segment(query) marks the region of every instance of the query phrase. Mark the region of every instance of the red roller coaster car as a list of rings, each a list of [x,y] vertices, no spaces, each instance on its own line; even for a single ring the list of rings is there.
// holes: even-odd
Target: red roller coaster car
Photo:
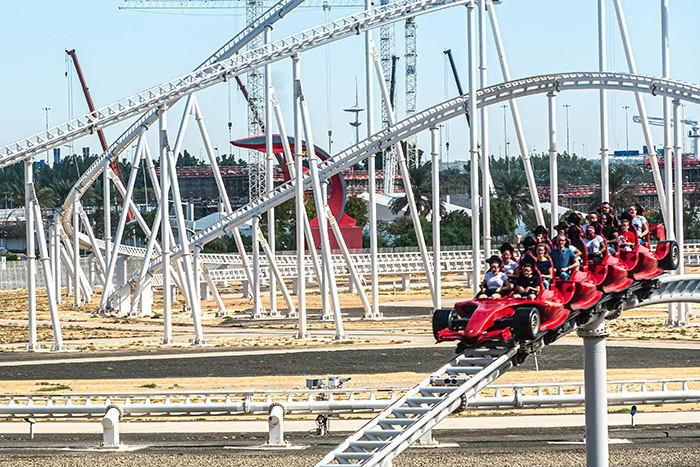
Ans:
[[[621,300],[630,298],[633,293],[641,298],[652,291],[657,285],[654,279],[664,271],[678,268],[679,255],[678,246],[673,240],[658,244],[654,252],[637,243],[633,250],[620,252],[619,257],[607,254],[601,264],[588,263],[584,250],[583,267],[566,281],[558,280],[548,289],[543,288],[535,300],[506,297],[494,299],[488,298],[479,298],[456,303],[453,309],[438,309],[433,316],[433,332],[437,342],[450,341],[459,341],[458,350],[486,345],[509,345],[533,343],[542,340],[548,344],[572,330],[574,321],[582,325],[581,318],[598,307],[607,304],[609,310],[621,306]]]

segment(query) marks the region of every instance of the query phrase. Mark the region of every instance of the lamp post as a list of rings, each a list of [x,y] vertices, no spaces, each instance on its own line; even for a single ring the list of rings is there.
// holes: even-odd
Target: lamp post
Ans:
[[[626,150],[629,150],[629,143],[628,124],[628,109],[631,108],[627,105],[626,105],[622,107],[625,111],[625,119],[626,139]]]
[[[563,106],[566,110],[566,123],[567,143],[567,154],[571,155],[570,145],[569,132],[569,111],[570,105],[568,104],[563,104]]]

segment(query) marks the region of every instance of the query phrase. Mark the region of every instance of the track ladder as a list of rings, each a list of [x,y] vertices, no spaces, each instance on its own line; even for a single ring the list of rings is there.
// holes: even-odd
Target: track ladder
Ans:
[[[519,347],[509,349],[471,349],[460,355],[425,379],[342,443],[333,451],[324,457],[316,466],[353,465],[389,467],[393,459],[451,413],[462,406],[481,389],[512,368]]]

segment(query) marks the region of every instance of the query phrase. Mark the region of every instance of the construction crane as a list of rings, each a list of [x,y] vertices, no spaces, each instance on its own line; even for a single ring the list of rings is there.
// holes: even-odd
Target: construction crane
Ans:
[[[405,55],[406,59],[405,80],[406,117],[413,115],[416,111],[417,79],[417,58],[416,39],[417,27],[415,22],[415,18],[408,18],[405,23]],[[417,167],[420,163],[417,145],[417,136],[414,135],[408,138],[406,146],[406,156],[409,167]]]
[[[78,60],[76,51],[73,49],[71,50],[66,50],[66,54],[71,57],[75,68],[90,112],[94,114],[95,108],[88,87]],[[114,173],[121,181],[125,185],[121,172],[118,159],[116,159],[111,162],[110,166]],[[108,149],[108,145],[102,129],[98,129],[97,131],[102,150],[105,153]],[[133,221],[133,215],[131,211],[127,211],[127,221]]]

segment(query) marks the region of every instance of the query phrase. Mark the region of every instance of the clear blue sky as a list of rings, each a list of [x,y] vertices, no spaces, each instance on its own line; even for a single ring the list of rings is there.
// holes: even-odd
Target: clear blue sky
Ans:
[[[76,48],[97,108],[189,72],[240,30],[245,16],[224,9],[195,14],[143,12],[119,10],[120,0],[76,0],[57,2],[26,0],[0,3],[3,72],[1,78],[0,146],[41,131],[45,124],[44,106],[49,108],[50,127],[68,120],[68,84],[64,49]],[[596,2],[552,0],[505,0],[497,10],[512,76],[518,78],[555,72],[598,71]],[[364,107],[363,42],[358,36],[306,54],[302,58],[303,80],[311,110],[316,143],[327,147],[327,130],[332,127],[334,153],[355,141],[344,109],[355,103],[355,77],[359,80],[360,104]],[[418,111],[457,95],[442,50],[452,48],[466,89],[466,14],[463,6],[418,18]],[[661,76],[660,0],[623,0],[639,73]],[[700,84],[700,68],[695,54],[699,50],[697,1],[679,0],[671,2],[671,72],[673,78]],[[566,149],[564,103],[570,104],[570,137],[573,151],[595,158],[599,148],[597,93],[580,91],[558,94],[559,149]],[[246,104],[233,84],[229,106],[229,85],[222,84],[198,94],[211,136],[220,153],[228,152],[228,120],[231,112],[234,138],[247,137]],[[631,148],[642,148],[641,128],[630,120],[637,113],[631,93],[609,92],[611,149],[625,149],[625,104],[630,106],[629,140]],[[547,149],[546,97],[536,96],[519,102],[530,149],[541,152]],[[273,40],[348,14],[353,10],[337,8],[325,13],[319,8],[295,12],[279,22],[273,31]],[[286,60],[273,65],[273,80],[291,131],[291,62]],[[608,1],[608,69],[614,71],[627,71],[612,4]],[[450,160],[467,159],[467,124],[453,119],[442,136],[450,142]],[[400,72],[397,80],[398,118],[404,118],[404,22],[396,23],[396,45]],[[504,147],[503,108],[490,110],[490,153],[500,155]],[[489,30],[488,80],[491,85],[502,81]],[[73,81],[73,104],[75,116],[88,112],[77,79]],[[184,147],[197,156],[202,146],[194,134],[192,125]],[[650,115],[661,116],[661,98],[645,97]],[[508,116],[507,129],[511,156],[516,150],[515,133]],[[75,142],[75,147],[89,146],[97,153],[97,136]],[[686,118],[700,119],[700,109],[690,105],[683,110]],[[181,116],[174,112],[169,115],[170,132],[175,132]],[[107,128],[108,141],[117,138],[125,126]],[[421,135],[418,145],[428,153],[428,136]],[[657,147],[662,143],[662,131],[658,127],[653,130]],[[150,138],[153,150],[158,139],[153,134]],[[329,63],[331,72],[328,87],[326,68]],[[374,31],[375,42],[379,43],[379,30]]]

